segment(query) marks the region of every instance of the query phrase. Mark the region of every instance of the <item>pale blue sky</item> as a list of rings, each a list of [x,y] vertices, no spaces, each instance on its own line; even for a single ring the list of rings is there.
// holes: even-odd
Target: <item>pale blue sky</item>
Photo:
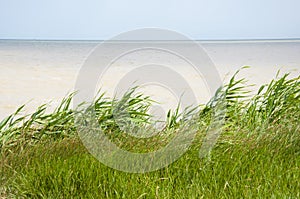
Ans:
[[[52,39],[56,40],[65,39],[74,40],[78,39],[83,40],[96,40],[107,39],[121,32],[138,28],[151,27],[164,28],[178,31],[194,39],[207,40],[255,39],[279,39],[300,38],[300,0],[294,0],[185,0],[87,0],[0,0],[0,39]]]

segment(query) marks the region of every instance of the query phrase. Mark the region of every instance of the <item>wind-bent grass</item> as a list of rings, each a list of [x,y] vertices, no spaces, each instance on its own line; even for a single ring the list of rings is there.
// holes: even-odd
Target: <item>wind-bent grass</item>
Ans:
[[[262,86],[256,95],[250,97],[244,79],[236,79],[235,75],[224,88],[220,89],[216,96],[207,105],[189,110],[198,114],[198,133],[189,151],[177,161],[167,167],[157,171],[143,174],[134,174],[126,173],[112,169],[102,164],[90,155],[80,141],[76,132],[74,117],[77,110],[72,110],[70,106],[74,94],[69,95],[53,113],[45,114],[46,105],[42,105],[31,115],[18,117],[18,113],[25,107],[20,107],[16,112],[0,123],[0,148],[1,152],[0,169],[0,198],[119,198],[300,198],[300,77],[289,79],[287,74],[273,80],[267,85]],[[168,138],[187,120],[179,111],[179,109],[168,112],[166,128],[156,136],[152,138],[139,140],[124,134],[118,125],[123,122],[130,125],[145,125],[150,123],[151,116],[147,112],[152,102],[149,97],[134,93],[134,89],[127,92],[121,100],[105,98],[104,94],[98,96],[91,106],[95,113],[97,121],[102,130],[112,139],[128,150],[143,152],[161,147],[168,142]],[[225,97],[226,108],[225,122],[222,135],[213,149],[209,158],[199,158],[199,151],[203,138],[209,125],[212,121],[213,109],[220,95]],[[114,110],[119,109],[126,103],[126,119],[116,122]]]

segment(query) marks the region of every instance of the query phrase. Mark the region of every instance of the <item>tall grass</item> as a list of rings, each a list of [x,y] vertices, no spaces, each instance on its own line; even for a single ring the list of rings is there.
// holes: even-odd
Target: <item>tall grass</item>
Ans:
[[[60,139],[64,137],[74,135],[76,131],[74,127],[73,112],[71,109],[71,101],[74,95],[73,93],[72,93],[61,101],[60,105],[55,109],[53,113],[46,114],[47,104],[40,105],[35,112],[31,114],[23,116],[17,115],[24,109],[25,105],[24,105],[17,109],[17,111],[9,116],[0,123],[0,150],[12,148],[18,146],[22,147],[28,144],[32,144],[40,140],[47,139]]]
[[[100,94],[90,106],[94,111],[98,124],[105,133],[128,150],[136,150],[144,152],[149,148],[154,149],[164,146],[172,134],[189,118],[184,116],[196,113],[198,130],[197,135],[189,151],[177,161],[169,166],[158,171],[142,174],[132,174],[114,170],[105,166],[93,158],[87,151],[81,143],[76,132],[75,119],[78,110],[70,108],[75,92],[63,99],[59,107],[52,113],[46,113],[47,104],[39,107],[34,113],[24,116],[18,114],[24,109],[24,105],[0,123],[0,148],[1,152],[0,167],[0,197],[25,198],[300,198],[300,77],[290,78],[288,74],[278,76],[268,84],[262,86],[254,96],[250,96],[249,89],[245,79],[237,79],[237,73],[231,79],[228,84],[219,90],[208,104],[197,107],[192,107],[183,113],[179,112],[180,108],[168,111],[166,127],[154,138],[139,140],[130,136],[124,135],[124,130],[120,126],[151,125],[151,116],[148,112],[150,106],[154,103],[149,97],[136,92],[135,88],[129,91],[120,99],[107,99],[104,94]],[[224,123],[221,135],[209,158],[199,158],[199,151],[204,137],[215,116],[214,109],[221,102],[226,107],[224,115]],[[116,116],[120,116],[121,120],[115,120]],[[116,112],[116,110],[127,110],[124,112]]]

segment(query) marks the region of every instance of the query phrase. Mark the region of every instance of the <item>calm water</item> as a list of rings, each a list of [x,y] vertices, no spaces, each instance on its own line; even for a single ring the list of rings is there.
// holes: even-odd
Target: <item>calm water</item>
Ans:
[[[42,103],[51,102],[52,108],[56,106],[61,98],[74,89],[77,74],[80,68],[91,51],[96,47],[97,43],[93,42],[72,42],[12,41],[0,41],[0,119],[11,113],[19,106],[25,103],[28,103],[26,111],[30,112]],[[275,76],[279,68],[284,72],[291,71],[293,75],[299,75],[300,67],[300,41],[263,42],[259,42],[207,42],[202,44],[208,55],[211,58],[220,74],[221,78],[225,81],[238,69],[246,64],[252,67],[241,72],[241,76],[247,77],[251,83],[258,84],[266,83]],[[121,77],[128,72],[132,66],[144,62],[147,58],[154,59],[163,55],[153,52],[152,54],[131,56],[121,59],[117,62],[113,66],[102,79],[99,86],[108,91],[108,95],[112,95],[112,89]],[[184,77],[190,81],[190,86],[201,91],[203,86],[199,81],[199,77],[178,61],[177,68]],[[156,94],[159,100],[167,102],[175,101],[170,97],[164,95],[165,93],[157,88],[150,88],[149,93]],[[183,44],[176,44],[181,48],[186,48],[187,46]],[[115,45],[116,49],[123,45],[130,45],[128,44]],[[171,58],[169,64],[176,65]],[[203,94],[202,98],[208,98]],[[115,51],[112,47],[111,52]],[[163,58],[168,61],[169,59]]]

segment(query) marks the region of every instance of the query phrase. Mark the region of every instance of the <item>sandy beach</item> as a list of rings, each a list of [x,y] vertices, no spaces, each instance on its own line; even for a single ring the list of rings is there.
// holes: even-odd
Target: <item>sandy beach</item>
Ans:
[[[51,103],[49,111],[56,107],[61,99],[69,93],[73,91],[77,76],[81,66],[97,44],[97,42],[45,41],[8,41],[2,40],[0,44],[0,120],[9,114],[13,112],[22,104],[26,103],[26,112],[28,113],[34,110],[43,103]],[[300,69],[300,41],[263,41],[237,42],[201,42],[208,55],[214,63],[224,83],[238,69],[246,65],[252,67],[241,72],[241,75],[249,79],[249,84],[253,84],[260,85],[269,82],[276,74],[279,69],[284,73],[290,72],[294,75],[299,75]],[[108,95],[112,95],[111,90],[121,77],[129,71],[132,65],[142,62],[145,56],[136,56],[132,59],[128,58],[115,63],[115,66],[110,68],[106,75],[101,79],[100,86],[103,90],[107,91]],[[178,64],[179,73],[182,73],[185,78],[189,79],[191,87],[200,90],[203,88],[199,83],[199,77],[182,65]],[[172,100],[163,96],[167,102]],[[205,100],[208,96],[203,97]]]

